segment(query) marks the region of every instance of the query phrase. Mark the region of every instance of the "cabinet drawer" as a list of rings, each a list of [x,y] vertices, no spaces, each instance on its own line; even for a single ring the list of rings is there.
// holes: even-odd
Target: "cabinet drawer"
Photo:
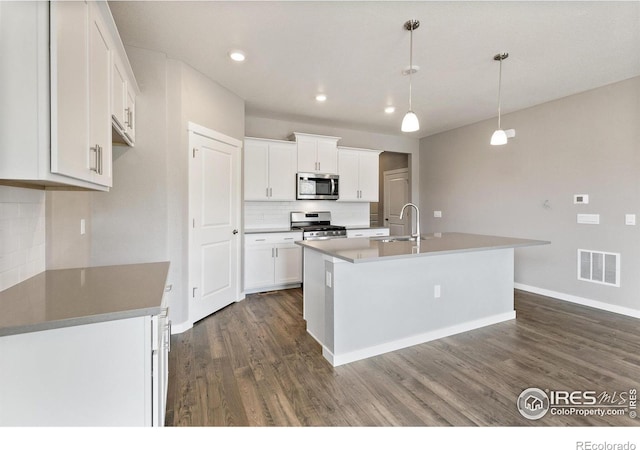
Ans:
[[[389,228],[377,228],[375,229],[357,229],[347,230],[347,238],[362,237],[385,236],[389,236]]]
[[[281,233],[269,233],[249,234],[245,234],[245,246],[265,244],[284,244],[302,240],[302,232],[283,232]]]

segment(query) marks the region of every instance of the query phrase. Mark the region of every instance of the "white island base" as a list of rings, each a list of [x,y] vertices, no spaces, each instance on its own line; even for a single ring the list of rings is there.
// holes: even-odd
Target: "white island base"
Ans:
[[[322,345],[323,355],[333,366],[337,366],[414,345],[516,318],[513,298],[514,278],[514,248],[508,248],[440,254],[412,258],[392,259],[381,258],[374,261],[355,263],[331,256],[304,244],[304,317],[307,322],[307,331]]]

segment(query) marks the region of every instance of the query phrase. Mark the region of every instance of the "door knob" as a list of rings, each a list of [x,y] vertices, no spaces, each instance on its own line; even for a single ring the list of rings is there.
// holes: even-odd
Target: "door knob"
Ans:
[[[235,235],[236,234],[238,234],[238,230],[236,229],[234,229],[232,233]]]

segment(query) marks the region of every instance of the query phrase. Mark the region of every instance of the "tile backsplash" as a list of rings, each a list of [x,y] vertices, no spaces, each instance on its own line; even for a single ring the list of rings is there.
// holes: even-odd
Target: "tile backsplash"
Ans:
[[[0,292],[45,270],[45,192],[41,190],[29,189],[5,186],[0,186]]]
[[[290,211],[330,211],[332,215],[332,224],[347,226],[360,225],[369,226],[369,203],[345,203],[333,201],[295,201],[293,202],[245,202],[244,207],[244,225],[245,229],[259,229],[290,228]]]

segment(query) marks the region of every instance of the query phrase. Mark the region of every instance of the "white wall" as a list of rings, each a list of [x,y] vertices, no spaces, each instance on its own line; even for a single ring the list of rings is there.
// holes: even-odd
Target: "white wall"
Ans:
[[[640,243],[638,227],[624,225],[625,213],[640,214],[640,77],[628,80],[503,116],[503,127],[516,129],[518,135],[505,146],[492,147],[488,143],[497,121],[489,120],[422,139],[420,145],[421,206],[424,218],[422,232],[456,231],[550,240],[552,245],[516,250],[516,282],[578,298],[640,311]],[[621,253],[621,286],[617,288],[577,280],[577,248]],[[576,213],[599,213],[601,225],[576,224]],[[590,194],[589,205],[573,205],[573,194]],[[442,210],[442,219],[433,219],[432,210]]]
[[[191,121],[242,141],[244,134],[244,103],[242,99],[180,61],[168,59],[161,53],[133,47],[126,48],[141,91],[136,103],[137,130],[135,148],[114,147],[114,186],[110,193],[92,193],[92,224],[91,265],[117,264],[169,260],[171,264],[168,280],[173,289],[168,296],[171,319],[178,330],[182,323],[189,327],[188,295],[188,142],[187,123]]]
[[[184,63],[168,59],[167,70],[169,84],[168,99],[168,112],[169,148],[167,164],[168,176],[169,244],[169,254],[172,265],[171,271],[175,297],[179,297],[180,311],[175,311],[174,323],[186,322],[189,326],[188,247],[189,218],[188,213],[188,159],[190,152],[189,146],[188,123],[192,122],[236,139],[242,142],[244,135],[244,103],[242,99]]]
[[[0,186],[0,292],[45,270],[45,191],[5,186]]]
[[[163,54],[132,48],[126,49],[142,92],[136,99],[136,147],[113,146],[113,186],[110,192],[95,192],[91,194],[92,220],[91,265],[125,264],[168,260],[167,160],[168,156],[166,114],[167,116],[166,93],[167,89],[166,58]]]

